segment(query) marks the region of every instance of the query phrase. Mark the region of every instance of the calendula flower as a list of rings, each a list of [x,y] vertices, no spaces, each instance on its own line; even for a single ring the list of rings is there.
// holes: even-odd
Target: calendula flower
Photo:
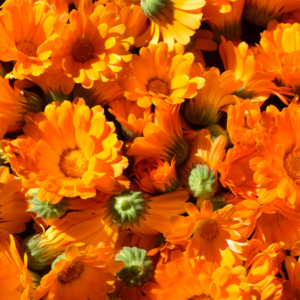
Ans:
[[[98,80],[94,82],[92,89],[85,89],[81,84],[76,85],[73,91],[73,98],[79,97],[85,99],[86,105],[92,108],[97,105],[101,105],[103,107],[107,106],[110,101],[117,100],[124,100],[124,89],[120,88],[117,81],[113,81],[103,82]]]
[[[34,76],[38,76],[44,72],[51,64],[50,60],[51,52],[48,48],[48,44],[54,36],[54,25],[58,19],[58,15],[52,10],[47,11],[45,3],[40,3],[40,5],[35,5],[29,1],[10,1],[9,5],[6,5],[1,17],[0,32],[0,55],[2,61],[12,61],[16,62],[14,66],[13,73],[14,77],[23,79],[26,76],[31,74]],[[23,18],[25,14],[27,18]],[[23,28],[22,32],[19,28]]]
[[[113,197],[106,203],[107,211],[107,217],[111,222],[119,225],[119,227],[128,228],[134,232],[139,234],[150,235],[156,235],[174,227],[169,221],[169,217],[173,214],[177,215],[184,212],[184,203],[188,200],[189,196],[185,190],[172,192],[157,196],[151,196],[135,190],[128,190],[119,195]]]
[[[86,88],[92,88],[94,80],[100,80],[104,82],[117,79],[119,73],[122,69],[123,63],[131,60],[131,55],[128,51],[133,42],[133,38],[125,36],[126,26],[120,22],[118,15],[107,7],[100,5],[92,9],[85,9],[85,3],[83,0],[81,6],[80,4],[77,11],[73,10],[69,16],[70,24],[63,25],[57,33],[59,36],[55,38],[53,45],[56,49],[55,54],[52,59],[53,63],[58,64],[57,68],[62,67],[65,75],[73,79],[75,83],[80,83]]]
[[[268,99],[271,94],[278,96],[284,103],[288,103],[284,94],[291,95],[285,87],[277,87],[272,81],[275,77],[263,71],[261,64],[257,63],[253,52],[245,42],[241,42],[237,47],[231,41],[227,41],[223,38],[219,49],[225,69],[233,71],[237,80],[241,80],[243,83],[242,87],[234,92],[235,95],[243,99],[249,99],[253,102],[257,102],[261,106],[267,98]]]
[[[181,2],[178,0],[164,0],[160,1],[154,0],[149,1],[147,0],[141,0],[140,3],[141,8],[144,13],[149,19],[150,25],[142,35],[138,37],[135,43],[136,47],[140,47],[149,43],[152,44],[156,44],[161,40],[168,44],[168,49],[173,50],[175,41],[183,45],[190,43],[190,37],[194,35],[195,31],[200,27],[203,14],[202,13],[202,9],[206,3],[204,0],[188,2]]]
[[[2,121],[0,131],[6,133],[6,131],[10,132],[21,131],[24,125],[24,115],[29,112],[35,112],[37,113],[42,110],[41,105],[39,99],[31,96],[25,92],[19,91],[16,85],[13,89],[9,83],[9,79],[3,78],[0,77],[0,87],[1,91],[0,100],[0,113]]]
[[[226,140],[225,148],[227,148],[229,143],[229,138],[226,130],[221,126],[217,124],[212,124],[206,127],[206,129],[208,129],[211,135],[211,138],[213,142],[220,136],[224,136]]]
[[[121,100],[116,100],[109,102],[109,108],[110,106],[109,112],[115,116],[117,121],[121,124],[121,129],[123,134],[125,138],[132,141],[139,136],[143,136],[143,131],[145,127],[148,123],[152,122],[153,116],[151,112],[151,108],[145,108],[139,107],[136,103],[123,99]]]
[[[242,33],[242,23],[241,25],[243,9],[244,9],[245,0],[237,0],[230,3],[227,0],[227,10],[220,10],[220,6],[213,3],[215,1],[208,1],[206,5],[203,10],[204,16],[212,29],[214,33],[215,40],[221,43],[221,36],[225,37],[226,40],[230,40],[234,41],[239,39]]]
[[[31,221],[30,215],[26,212],[27,206],[25,193],[22,185],[22,181],[12,175],[7,167],[1,166],[0,169],[0,216],[1,214],[0,223],[0,230],[5,230],[13,234],[19,233],[23,232],[26,228],[25,223]]]
[[[300,0],[279,0],[272,2],[265,0],[246,0],[245,4],[244,13],[243,15],[245,19],[257,25],[266,27],[269,21],[272,20],[281,18],[282,15],[300,8]]]
[[[187,157],[189,150],[189,145],[183,135],[180,118],[179,117],[179,106],[170,106],[165,108],[160,108],[156,107],[154,123],[148,123],[145,127],[143,133],[144,137],[137,137],[127,152],[127,155],[140,156],[145,154],[145,149],[147,149],[147,156],[154,157],[168,161],[170,164],[175,155],[176,166],[180,165]]]
[[[184,54],[184,47],[178,44],[173,51],[169,51],[167,43],[160,43],[157,45],[151,45],[140,49],[139,55],[134,54],[132,60],[129,65],[125,70],[125,77],[121,79],[119,84],[125,91],[125,97],[131,101],[137,101],[138,105],[145,108],[151,106],[152,103],[157,106],[164,106],[165,102],[171,104],[175,104],[184,102],[186,98],[192,98],[197,94],[197,90],[203,87],[205,82],[203,78],[194,76],[190,76],[194,55],[191,53]]]
[[[194,204],[190,203],[185,203],[185,208],[189,216],[188,217],[180,216],[173,216],[169,219],[174,226],[173,229],[166,231],[164,235],[168,241],[176,244],[182,240],[189,240],[186,250],[187,258],[202,257],[207,261],[223,266],[236,266],[241,265],[243,260],[246,260],[248,247],[247,239],[240,234],[239,230],[247,226],[246,220],[233,217],[235,209],[233,205],[228,205],[223,208],[213,212],[213,205],[211,201],[204,200],[201,205],[200,212]]]
[[[4,231],[1,231],[0,238],[0,287],[1,297],[4,299],[19,300],[23,300],[32,299],[33,292],[35,288],[39,285],[40,279],[40,275],[27,269],[27,258],[25,254],[24,260],[24,264],[21,258],[18,251],[19,246],[13,236]]]
[[[144,158],[138,161],[135,165],[132,171],[136,178],[135,179],[142,191],[144,191],[153,194],[157,194],[174,191],[179,187],[179,178],[175,168],[175,160],[173,159],[170,165],[167,161],[163,161],[157,158],[149,157],[151,158]]]
[[[300,71],[298,62],[299,60],[299,45],[298,38],[300,35],[300,25],[297,23],[293,24],[280,24],[276,21],[270,22],[266,31],[261,34],[260,46],[258,46],[255,58],[270,75],[275,77],[279,85],[291,88],[292,92],[299,94],[300,78]],[[290,41],[287,48],[286,40]]]
[[[231,71],[226,71],[220,75],[220,70],[214,67],[207,70],[200,64],[194,64],[193,71],[195,75],[203,77],[205,80],[205,86],[199,90],[196,96],[192,99],[187,100],[184,104],[184,116],[187,121],[197,125],[206,126],[217,123],[221,117],[220,109],[226,108],[229,104],[234,104],[240,101],[235,95],[231,95],[237,90],[243,87],[242,81],[236,79],[234,73]]]
[[[84,251],[87,245],[95,247],[100,244],[114,248],[118,235],[118,228],[116,224],[113,225],[109,224],[109,220],[105,219],[106,212],[104,206],[110,197],[99,192],[96,197],[92,198],[87,201],[83,201],[79,198],[72,199],[68,201],[68,209],[61,218],[44,220],[44,227],[50,226],[41,233],[35,234],[29,237],[23,242],[22,251],[27,253],[28,259],[28,265],[30,269],[40,271],[48,268],[58,255],[62,254],[65,250],[67,246],[74,245],[78,247],[80,251]]]
[[[188,260],[185,256],[162,266],[155,271],[154,281],[144,285],[143,292],[147,295],[142,299],[149,300],[174,299],[179,300],[184,300],[188,299],[195,300],[204,300],[239,299],[244,300],[251,296],[251,288],[245,282],[245,269],[242,267],[229,267],[217,266],[200,259],[192,259]]]
[[[1,124],[0,133],[0,140],[2,140],[4,136],[7,132],[9,123],[9,119],[7,114],[3,113],[0,113],[0,120]],[[1,145],[2,147],[2,144]]]
[[[251,169],[255,171],[254,180],[259,185],[261,190],[259,194],[260,202],[267,203],[272,201],[278,197],[285,200],[286,204],[292,207],[299,207],[300,203],[300,190],[299,186],[300,172],[298,162],[300,158],[299,145],[297,137],[299,124],[300,112],[300,108],[295,102],[289,106],[276,114],[267,111],[263,116],[261,122],[257,124],[256,139],[256,147],[261,157],[253,158],[250,162]]]
[[[180,175],[180,179],[183,186],[196,198],[205,199],[213,197],[216,193],[219,187],[218,178],[217,167],[225,155],[225,148],[226,141],[225,137],[219,136],[213,143],[210,133],[206,128],[201,130],[193,131],[188,132],[185,136],[190,146],[190,151],[188,157],[178,170]]]
[[[85,252],[80,253],[77,247],[73,245],[66,247],[65,253],[57,257],[57,259],[53,262],[51,271],[49,273],[42,277],[40,285],[34,292],[33,296],[33,300],[45,299],[61,299],[65,297],[66,293],[69,295],[74,295],[73,298],[85,300],[92,299],[107,299],[106,293],[112,293],[115,288],[114,284],[115,278],[114,273],[119,271],[123,268],[124,263],[114,259],[113,249],[112,248],[100,246],[96,248],[92,249],[87,248]]]
[[[227,114],[227,129],[231,142],[235,145],[239,144],[246,145],[255,145],[255,126],[261,119],[261,112],[258,103],[254,103],[248,99],[242,103],[238,103],[234,105],[229,106]]]
[[[218,170],[220,174],[220,181],[224,187],[229,187],[229,188],[233,194],[247,198],[256,199],[258,193],[260,189],[258,184],[253,180],[254,172],[250,167],[249,161],[254,158],[260,157],[260,155],[257,151],[255,145],[251,146],[245,146],[237,144],[233,148],[229,149],[223,162],[219,164]]]
[[[293,247],[299,239],[300,231],[300,220],[298,212],[292,211],[283,204],[282,201],[277,201],[272,204],[260,204],[257,200],[245,199],[247,200],[242,199],[235,205],[236,209],[234,216],[238,218],[243,217],[247,218],[250,222],[248,227],[241,230],[242,235],[249,237],[252,233],[253,234],[252,238],[262,240],[260,241],[270,243],[283,242],[284,244],[283,249],[285,250],[294,248]]]
[[[61,104],[57,101],[47,106],[44,113],[28,115],[26,119],[27,124],[24,129],[25,136],[21,136],[27,143],[32,142],[31,154],[26,154],[26,144],[16,141],[16,149],[12,149],[10,161],[14,169],[22,178],[25,185],[29,187],[42,187],[37,198],[43,201],[58,202],[63,197],[74,197],[79,196],[84,199],[94,197],[97,189],[107,193],[113,194],[121,192],[128,183],[128,179],[122,175],[122,170],[126,168],[128,164],[127,159],[119,154],[122,144],[116,137],[114,124],[106,121],[103,108],[97,105],[91,109],[85,105],[85,100],[76,98],[73,102],[65,101]],[[42,197],[43,191],[55,194],[54,200]],[[25,158],[33,153],[29,161]],[[30,164],[30,170],[26,166]]]

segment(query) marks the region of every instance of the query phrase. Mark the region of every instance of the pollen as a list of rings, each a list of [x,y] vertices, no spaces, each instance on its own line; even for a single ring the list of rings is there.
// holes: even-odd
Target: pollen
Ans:
[[[153,79],[149,81],[146,87],[147,87],[147,90],[152,92],[156,94],[170,95],[169,94],[168,84],[165,82],[159,79]]]
[[[209,218],[210,219],[207,219],[201,220],[197,223],[195,232],[207,240],[211,240],[215,238],[219,232],[219,230],[218,225],[216,221]]]
[[[74,45],[72,51],[72,55],[75,61],[77,62],[81,62],[81,63],[85,62],[89,60],[93,57],[94,49],[90,41],[83,39],[82,40],[78,40]]]
[[[300,151],[295,151],[297,152],[292,152],[287,155],[284,160],[284,166],[287,172],[288,176],[292,178],[295,181],[300,181]]]
[[[272,226],[277,223],[278,223],[279,220],[283,218],[283,216],[276,213],[271,214],[265,213],[263,212],[259,218],[258,217],[258,222],[259,222],[261,226],[268,227]]]
[[[83,270],[83,263],[80,261],[72,261],[68,268],[65,270],[58,273],[58,277],[57,277],[59,281],[65,283],[69,283],[78,278],[80,278],[79,277]]]
[[[61,157],[59,165],[61,170],[63,174],[64,173],[66,177],[77,178],[82,178],[85,172],[88,170],[89,162],[86,158],[83,152],[79,149],[71,149],[64,151]]]
[[[24,42],[20,42],[16,44],[17,50],[30,57],[36,57],[36,53],[37,49],[35,45],[29,42],[25,41]]]

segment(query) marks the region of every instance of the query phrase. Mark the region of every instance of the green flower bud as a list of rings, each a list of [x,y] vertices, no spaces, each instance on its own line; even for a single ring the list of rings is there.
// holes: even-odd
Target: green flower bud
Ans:
[[[172,13],[173,11],[173,2],[170,0],[141,0],[140,4],[141,6],[142,11],[151,19],[156,18],[158,19],[165,14],[165,10],[167,10]]]
[[[209,168],[207,164],[203,165],[202,164],[198,164],[197,166],[192,169],[188,178],[188,182],[189,188],[192,193],[194,197],[202,199],[204,198],[207,199],[212,197],[216,192],[218,188],[218,182],[217,175],[214,171]]]
[[[30,203],[31,208],[26,211],[31,212],[37,213],[37,217],[41,217],[45,220],[54,219],[56,219],[64,215],[67,209],[68,209],[69,203],[68,205],[69,198],[64,198],[59,202],[55,204],[53,204],[48,201],[44,202],[38,199],[37,198],[37,194],[39,189],[30,189],[28,193],[32,198],[33,199],[27,201]]]
[[[123,283],[130,287],[141,287],[145,283],[152,279],[154,275],[155,266],[153,264],[151,259],[146,255],[148,251],[134,247],[130,248],[131,247],[124,247],[116,257],[116,260],[122,261],[125,263],[125,267],[121,271],[116,274]]]
[[[107,213],[106,217],[109,217],[111,222],[116,223],[120,226],[128,227],[129,223],[132,227],[135,224],[139,225],[140,218],[144,218],[144,214],[148,214],[147,209],[147,204],[148,200],[145,199],[142,192],[137,191],[133,190],[129,190],[122,193],[122,194],[112,197],[106,205],[107,209]]]

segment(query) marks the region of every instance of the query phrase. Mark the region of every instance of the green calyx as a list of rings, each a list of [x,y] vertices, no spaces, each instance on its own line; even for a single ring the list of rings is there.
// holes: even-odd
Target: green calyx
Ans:
[[[55,90],[55,91],[51,88],[50,87],[48,92],[44,92],[44,97],[48,104],[52,103],[54,101],[58,101],[61,103],[66,100],[70,100],[69,101],[73,100],[73,98],[72,93],[68,94],[64,94],[61,90],[61,87],[59,87],[59,90]]]
[[[28,192],[32,199],[27,201],[31,204],[31,208],[26,211],[31,212],[37,213],[37,217],[41,217],[45,220],[54,219],[56,219],[64,215],[69,206],[68,202],[69,198],[63,198],[59,203],[53,204],[47,201],[45,202],[41,201],[37,198],[37,194],[39,189],[32,189]]]
[[[57,256],[55,260],[53,261],[51,265],[51,269],[54,269],[55,268],[55,264],[59,261],[63,259],[65,259],[65,253],[61,253],[63,254]]]
[[[167,9],[172,15],[173,11],[173,2],[170,0],[141,0],[140,4],[141,6],[142,11],[151,19],[155,18],[159,19],[160,17],[165,15]]]
[[[196,35],[194,35],[190,37],[190,42],[186,45],[185,46],[185,53],[190,52],[191,52],[191,51],[194,47],[196,45],[197,39],[196,40]]]
[[[26,252],[28,259],[28,268],[29,268],[35,271],[40,271],[48,268],[57,256],[54,251],[52,252],[51,250],[47,249],[48,247],[44,244],[43,234],[37,234],[30,236],[23,240],[21,247],[22,257]]]
[[[129,225],[133,226],[135,224],[139,225],[140,218],[144,218],[144,214],[148,214],[147,209],[147,204],[148,200],[145,199],[142,192],[137,191],[133,190],[129,190],[122,193],[122,194],[112,197],[106,205],[107,213],[106,217],[109,217],[111,222],[116,223],[121,227],[122,226],[126,227]]]
[[[27,111],[38,113],[42,111],[43,111],[42,106],[42,101],[40,97],[36,94],[32,92],[30,92],[26,90],[23,90],[19,93],[24,97],[22,98],[24,99],[20,100],[24,107],[26,107]]]
[[[243,87],[239,89],[233,93],[231,94],[236,96],[238,97],[246,100],[247,99],[251,99],[255,94],[254,92],[250,92],[246,90],[247,86],[243,86]]]
[[[205,128],[208,129],[210,132],[212,141],[214,142],[217,138],[217,137],[221,135],[225,137],[226,139],[226,143],[225,148],[227,148],[229,142],[229,138],[226,130],[219,125],[217,124],[212,124]]]
[[[33,291],[34,290],[40,285],[41,278],[41,275],[37,273],[30,270],[27,271],[29,272],[31,279]]]
[[[202,199],[204,198],[206,199],[210,198],[216,193],[218,186],[218,181],[216,173],[212,170],[206,165],[198,164],[197,166],[192,169],[188,178],[188,181],[189,189],[192,193],[194,197]]]
[[[166,145],[166,149],[164,151],[166,154],[164,158],[166,160],[170,163],[175,155],[175,166],[179,166],[187,158],[189,151],[189,145],[184,136],[177,136],[177,139],[173,138],[173,140],[170,147]]]
[[[153,264],[151,259],[146,255],[148,251],[134,247],[124,247],[116,257],[116,260],[125,262],[125,267],[121,271],[117,273],[117,275],[121,281],[129,287],[141,287],[145,283],[152,279],[154,275],[155,268]]]
[[[133,141],[136,137],[140,137],[144,135],[143,134],[142,131],[140,135],[137,131],[137,133],[134,133],[132,130],[128,129],[123,125],[121,125],[121,131],[123,135],[126,140]]]

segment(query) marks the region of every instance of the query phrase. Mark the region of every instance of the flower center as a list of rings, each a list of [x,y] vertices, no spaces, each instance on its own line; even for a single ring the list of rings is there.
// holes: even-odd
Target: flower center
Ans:
[[[283,218],[282,215],[280,215],[277,213],[270,214],[266,213],[263,212],[259,218],[258,219],[259,222],[261,226],[269,227],[274,225],[274,223],[278,223],[279,220]]]
[[[201,235],[201,236],[207,240],[211,240],[215,238],[219,232],[219,230],[218,225],[216,221],[209,218],[210,219],[207,219],[201,220],[197,223],[195,232],[196,232]]]
[[[199,295],[194,296],[188,300],[212,300],[212,299],[211,297],[204,294],[201,295],[197,296]]]
[[[147,86],[147,90],[157,94],[169,95],[169,93],[168,84],[163,81],[159,79],[153,79],[149,81]]]
[[[81,62],[81,63],[85,62],[89,60],[93,57],[94,49],[90,41],[86,40],[82,39],[84,40],[78,40],[74,45],[72,51],[72,55],[75,61],[77,62]]]
[[[67,176],[65,177],[78,178],[82,178],[85,172],[88,170],[89,162],[86,158],[83,152],[79,149],[71,149],[64,151],[61,157],[59,165],[60,166],[60,170]]]
[[[34,44],[33,44],[29,42],[25,41],[26,42],[21,42],[16,44],[17,50],[30,57],[36,57],[36,53],[37,49]]]
[[[288,175],[295,181],[299,181],[300,179],[300,151],[295,151],[297,152],[293,152],[287,155],[284,160],[284,166],[286,170]]]
[[[80,261],[72,261],[69,267],[65,270],[59,273],[58,274],[58,280],[61,282],[65,283],[69,283],[75,280],[79,277],[83,270],[83,263]]]

